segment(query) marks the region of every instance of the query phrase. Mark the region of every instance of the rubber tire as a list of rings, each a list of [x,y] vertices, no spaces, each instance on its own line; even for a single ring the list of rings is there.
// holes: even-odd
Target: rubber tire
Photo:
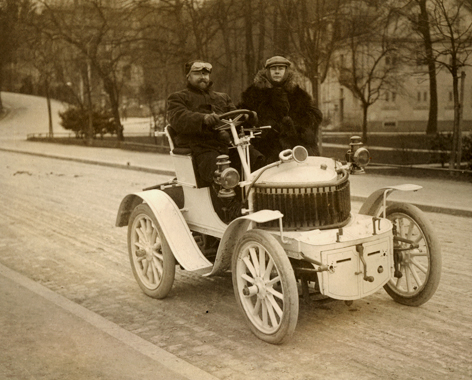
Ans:
[[[413,228],[423,235],[419,243],[423,243],[423,250],[427,255],[423,259],[423,266],[426,270],[426,273],[420,273],[424,278],[421,284],[416,283],[415,279],[412,275],[411,268],[417,268],[404,260],[401,269],[403,276],[398,283],[398,279],[394,278],[387,283],[384,288],[389,295],[398,303],[409,306],[420,306],[429,300],[435,293],[439,284],[441,275],[442,259],[440,245],[431,224],[422,211],[418,208],[410,204],[402,203],[393,203],[387,207],[386,213],[386,217],[393,222],[399,218],[406,219],[414,223]],[[407,288],[400,289],[397,285],[405,284],[407,275],[414,284],[419,285],[417,289],[411,289],[409,292]],[[410,250],[405,252],[411,253],[415,250]],[[407,271],[405,264],[411,269]],[[418,270],[414,269],[417,274]],[[397,231],[397,234],[401,232]]]
[[[150,297],[158,299],[165,298],[169,293],[174,282],[176,261],[159,224],[154,214],[147,204],[141,204],[134,209],[130,217],[128,225],[128,251],[133,274],[137,282],[144,293]],[[136,243],[141,243],[143,247],[147,247],[148,251],[145,258],[137,256],[137,248]],[[145,272],[143,263],[149,264],[151,262],[151,269],[156,269],[150,279]],[[142,230],[142,222],[146,223],[151,229]],[[152,239],[158,246],[157,250],[152,249],[151,244]],[[136,230],[141,229],[141,237]],[[161,271],[156,271],[159,266]],[[152,257],[150,252],[153,252]],[[147,259],[152,258],[152,260]]]
[[[232,258],[232,278],[234,291],[237,302],[243,313],[252,333],[260,339],[271,344],[280,344],[288,340],[292,336],[297,324],[299,309],[299,298],[297,284],[292,266],[285,252],[279,243],[272,235],[265,231],[254,229],[245,233],[240,240],[237,245]],[[248,265],[242,260],[250,255],[250,248],[255,252],[259,251],[258,262],[262,262],[259,255],[264,251],[264,265],[267,270],[267,263],[273,262],[273,269],[269,272],[265,270],[266,276],[265,280],[274,278],[274,269],[281,279],[273,284],[269,284],[267,288],[263,284],[264,291],[251,296],[244,296],[243,291],[244,287],[252,285],[248,280],[242,278],[243,275],[253,280],[259,276],[251,274],[247,269]],[[277,303],[282,311],[282,316],[275,317],[277,310],[272,306],[276,299],[271,292],[276,292],[283,297],[277,299]],[[259,297],[263,297],[259,304],[267,306],[264,313],[264,306],[259,306],[259,312],[255,316],[253,311]],[[272,326],[263,327],[262,313],[272,322]],[[275,325],[271,319],[269,308],[274,312]],[[254,264],[254,257],[249,261]],[[263,281],[262,275],[258,281]],[[279,287],[274,290],[274,285]],[[266,294],[266,289],[270,290]]]

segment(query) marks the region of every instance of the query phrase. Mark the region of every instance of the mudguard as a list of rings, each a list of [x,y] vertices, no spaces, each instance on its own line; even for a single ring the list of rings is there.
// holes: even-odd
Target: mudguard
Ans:
[[[252,223],[265,223],[276,219],[280,219],[284,216],[280,211],[270,210],[261,210],[254,213],[237,218],[230,223],[224,233],[219,245],[217,254],[213,268],[211,272],[204,276],[210,276],[219,275],[230,268],[232,256],[236,246],[243,234],[250,228]]]
[[[160,225],[174,256],[180,265],[187,271],[198,271],[204,273],[209,272],[213,266],[211,262],[206,259],[196,243],[180,210],[171,197],[161,190],[151,190],[127,195],[122,201],[119,209],[116,224],[118,227],[127,225],[129,217],[133,209],[143,201],[148,204]]]
[[[404,184],[402,185],[392,186],[379,189],[372,193],[366,200],[359,211],[359,214],[375,216],[379,216],[379,215],[387,197],[394,191],[417,191],[423,188],[422,186],[411,184]]]

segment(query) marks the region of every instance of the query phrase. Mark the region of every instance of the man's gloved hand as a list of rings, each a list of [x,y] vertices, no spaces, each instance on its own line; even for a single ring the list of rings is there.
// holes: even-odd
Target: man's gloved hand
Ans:
[[[213,128],[214,127],[219,124],[220,119],[218,115],[214,113],[210,114],[206,114],[204,117],[203,123],[209,127]]]
[[[294,123],[291,117],[287,116],[285,116],[282,120],[282,129],[281,134],[287,136],[295,136],[297,135],[297,131],[295,127]]]
[[[229,132],[224,130],[219,130],[218,133],[218,140],[223,142],[228,145],[231,145],[231,136]]]

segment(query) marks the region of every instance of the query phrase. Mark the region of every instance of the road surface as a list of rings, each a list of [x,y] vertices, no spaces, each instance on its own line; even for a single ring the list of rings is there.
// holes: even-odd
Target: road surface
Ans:
[[[132,275],[127,255],[126,228],[113,227],[117,210],[123,195],[163,181],[168,178],[144,173],[4,152],[0,152],[0,263],[26,276],[173,354],[221,379],[269,380],[354,379],[472,379],[472,317],[470,305],[472,300],[472,256],[469,249],[472,244],[472,219],[427,213],[437,231],[443,252],[443,274],[438,291],[429,302],[417,309],[395,304],[383,290],[348,307],[341,301],[302,303],[297,329],[292,340],[283,346],[273,346],[256,339],[248,329],[234,299],[230,277],[207,278],[181,271],[177,272],[174,287],[166,300],[151,300],[141,292]]]

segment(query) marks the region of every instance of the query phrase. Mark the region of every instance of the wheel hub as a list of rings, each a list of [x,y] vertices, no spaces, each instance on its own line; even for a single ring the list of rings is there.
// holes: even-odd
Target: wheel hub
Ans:
[[[148,246],[145,248],[146,252],[146,259],[147,261],[151,261],[152,259],[152,247]]]
[[[256,286],[258,290],[257,294],[258,298],[262,299],[266,297],[267,295],[266,285],[263,279],[259,277],[258,276],[255,280],[255,286]]]
[[[254,279],[254,283],[251,287],[246,286],[242,289],[242,293],[247,297],[251,297],[255,295],[260,299],[264,299],[267,295],[268,293],[265,281],[261,277],[257,277]]]

